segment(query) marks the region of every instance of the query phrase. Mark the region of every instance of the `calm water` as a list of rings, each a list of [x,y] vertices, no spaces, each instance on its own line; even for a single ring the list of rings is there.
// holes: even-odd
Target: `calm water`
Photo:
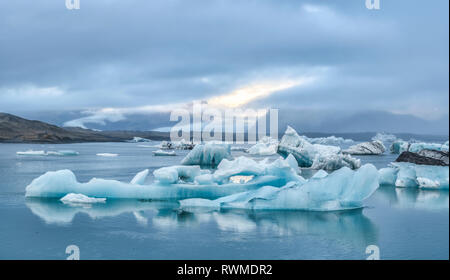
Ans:
[[[381,187],[366,203],[366,207],[355,211],[321,213],[290,211],[279,212],[267,211],[231,211],[196,213],[179,212],[177,202],[142,202],[131,200],[117,200],[82,208],[65,205],[56,200],[24,199],[24,188],[35,178],[49,170],[72,169],[80,182],[84,182],[94,177],[129,181],[138,172],[146,168],[152,171],[163,166],[178,164],[187,151],[177,151],[178,157],[153,157],[152,152],[154,148],[142,147],[135,143],[88,143],[62,145],[0,144],[0,242],[0,259],[66,259],[66,246],[73,244],[79,246],[82,259],[363,259],[367,257],[365,250],[368,245],[378,245],[382,259],[449,259],[449,192],[426,191]],[[79,156],[67,157],[17,156],[15,152],[29,150],[74,150],[80,152]],[[381,169],[396,158],[392,155],[360,157],[363,162],[371,162]],[[118,153],[118,157],[113,158],[99,157],[95,153]]]

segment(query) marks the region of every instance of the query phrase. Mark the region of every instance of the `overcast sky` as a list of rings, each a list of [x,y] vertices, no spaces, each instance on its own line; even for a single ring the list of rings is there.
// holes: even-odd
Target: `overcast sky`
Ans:
[[[367,10],[364,0],[326,1],[252,0],[81,0],[81,10],[66,10],[65,0],[3,0],[0,9],[0,111],[14,113],[26,111],[71,110],[89,111],[95,117],[104,118],[105,107],[119,110],[121,119],[129,112],[140,113],[165,110],[195,100],[203,100],[225,107],[244,107],[326,111],[337,110],[352,112],[375,111],[411,115],[428,120],[436,120],[448,117],[449,105],[449,1],[381,0],[381,10]],[[114,121],[114,113],[105,116]]]

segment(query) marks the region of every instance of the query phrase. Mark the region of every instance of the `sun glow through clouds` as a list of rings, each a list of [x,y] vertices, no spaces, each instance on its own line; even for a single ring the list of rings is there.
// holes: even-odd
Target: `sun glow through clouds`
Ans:
[[[255,100],[267,97],[278,91],[284,90],[292,88],[296,86],[303,85],[313,80],[310,78],[301,78],[303,79],[292,80],[276,81],[255,83],[237,89],[227,94],[215,97],[208,100],[208,104],[215,106],[222,106],[226,107],[233,108],[239,107]]]

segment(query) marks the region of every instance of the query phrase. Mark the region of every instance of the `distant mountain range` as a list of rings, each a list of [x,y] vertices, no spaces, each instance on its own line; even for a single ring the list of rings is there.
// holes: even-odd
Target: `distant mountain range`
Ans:
[[[13,115],[5,113],[0,113],[0,142],[7,143],[65,143],[88,142],[120,142],[129,140],[136,136],[154,140],[168,140],[169,134],[164,132],[122,131],[96,131],[88,129],[76,128],[64,128],[39,121],[26,119]]]
[[[158,120],[163,124],[170,126],[176,124],[168,122],[161,114],[154,118],[141,116],[135,119],[131,117],[119,122],[106,122],[104,126],[92,125],[106,130],[101,131],[72,127],[62,127],[40,121],[30,120],[6,113],[0,113],[0,142],[19,143],[64,143],[87,142],[121,142],[130,140],[134,137],[140,137],[158,141],[163,140],[169,140],[169,132],[140,130],[139,127],[148,127],[149,123],[144,121],[156,122],[149,126],[154,127]],[[281,114],[279,124],[279,137],[281,137],[287,125],[292,126],[301,134],[311,137],[325,137],[333,135],[360,141],[368,141],[378,132],[393,132],[397,137],[407,140],[413,138],[425,141],[448,140],[448,120],[443,120],[432,125],[427,121],[410,116],[392,116],[392,114],[376,114],[372,112],[346,118],[342,120],[338,118],[332,119],[326,122],[307,125],[302,114]],[[416,125],[430,128],[420,133]],[[404,124],[405,130],[398,129],[399,124]],[[330,125],[334,128],[333,133],[320,131],[330,131]],[[439,126],[444,133],[437,133]],[[319,132],[306,132],[309,130]]]

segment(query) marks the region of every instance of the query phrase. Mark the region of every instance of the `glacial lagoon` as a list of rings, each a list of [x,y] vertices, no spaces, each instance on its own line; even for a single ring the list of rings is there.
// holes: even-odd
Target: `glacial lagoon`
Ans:
[[[0,259],[67,259],[66,246],[73,245],[79,246],[81,259],[367,259],[366,248],[370,245],[379,246],[381,259],[449,259],[449,191],[435,191],[382,186],[366,201],[362,209],[329,212],[232,210],[187,212],[180,211],[177,201],[108,200],[104,203],[76,206],[53,199],[25,198],[25,188],[32,180],[48,171],[71,169],[75,174],[79,182],[86,182],[94,177],[129,182],[140,170],[149,169],[150,173],[148,180],[152,180],[152,172],[161,167],[179,164],[189,151],[177,150],[176,156],[158,157],[153,155],[153,151],[159,150],[150,143],[85,143],[79,144],[42,145],[38,144],[0,144],[0,155]],[[372,163],[379,169],[385,167],[398,156],[387,153],[379,156],[355,156],[365,163]],[[17,151],[27,150],[64,151],[77,151],[77,156],[36,155],[16,155]],[[302,176],[312,176],[313,172],[304,169]],[[248,155],[240,151],[233,151],[233,156]],[[116,154],[112,157],[100,156],[96,154]],[[256,159],[263,159],[257,156],[250,156]],[[270,156],[273,160],[279,156]]]

